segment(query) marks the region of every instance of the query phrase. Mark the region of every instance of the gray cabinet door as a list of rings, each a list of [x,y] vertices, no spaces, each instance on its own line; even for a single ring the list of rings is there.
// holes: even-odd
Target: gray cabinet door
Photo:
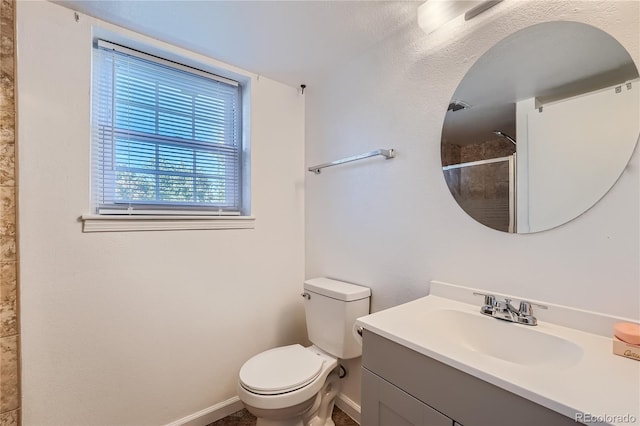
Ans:
[[[366,369],[362,369],[362,406],[361,419],[362,425],[371,426],[453,426],[453,421],[447,417],[383,379]]]

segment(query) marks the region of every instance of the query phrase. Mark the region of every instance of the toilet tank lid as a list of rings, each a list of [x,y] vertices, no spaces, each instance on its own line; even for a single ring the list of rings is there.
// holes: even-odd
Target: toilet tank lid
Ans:
[[[323,295],[335,299],[345,301],[354,301],[370,297],[371,293],[370,288],[323,277],[306,280],[304,283],[304,289],[308,291]]]

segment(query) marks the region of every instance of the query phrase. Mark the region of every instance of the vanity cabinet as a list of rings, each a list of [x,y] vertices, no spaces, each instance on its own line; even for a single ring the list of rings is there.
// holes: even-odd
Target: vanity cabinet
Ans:
[[[570,418],[419,353],[398,344],[365,329],[363,333],[363,372],[361,417],[363,426],[402,426],[406,425],[425,426],[514,426],[569,426],[578,424]]]
[[[366,413],[363,408],[361,417],[362,425],[397,426],[453,426],[452,420],[400,389],[365,368],[362,372],[362,386],[363,390],[362,401],[362,407],[367,407]]]

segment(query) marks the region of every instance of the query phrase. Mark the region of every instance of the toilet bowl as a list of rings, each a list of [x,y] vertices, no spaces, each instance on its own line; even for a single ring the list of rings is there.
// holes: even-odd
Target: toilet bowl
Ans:
[[[326,387],[328,375],[333,374],[337,380],[338,375],[334,372],[338,366],[338,360],[314,346],[306,347],[297,344],[269,350],[256,355],[245,363],[240,371],[238,385],[238,394],[248,410],[258,418],[257,426],[302,426],[309,423],[318,412],[329,411],[329,407],[322,406],[323,402],[333,408],[333,401],[326,400],[320,401],[321,390]],[[325,422],[316,424],[330,426]]]
[[[314,345],[307,347],[297,344],[270,349],[254,356],[244,363],[240,370],[237,388],[238,396],[248,410],[257,417],[257,426],[334,426],[331,416],[336,396],[339,390],[339,359],[349,359],[358,357],[362,354],[361,343],[353,335],[352,328],[357,318],[369,313],[370,288],[325,278],[317,278],[304,282],[305,312],[309,339]]]

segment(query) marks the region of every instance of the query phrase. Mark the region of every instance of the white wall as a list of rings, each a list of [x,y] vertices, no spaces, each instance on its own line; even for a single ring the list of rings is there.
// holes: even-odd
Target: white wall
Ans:
[[[304,99],[295,89],[159,43],[83,16],[76,24],[72,11],[48,2],[17,2],[18,56],[19,175],[22,360],[23,424],[28,425],[162,425],[234,397],[238,369],[248,357],[270,347],[302,341],[305,337],[303,309],[299,294],[304,276]],[[90,212],[89,172],[90,146],[90,80],[92,24],[204,63],[246,75],[251,79],[252,212],[257,219],[254,230],[82,233],[79,215]]]
[[[630,53],[637,65],[640,61],[639,2],[573,2],[561,1],[506,1],[465,24],[460,19],[426,37],[414,23],[354,59],[318,88],[309,87],[306,108],[306,164],[315,164],[379,148],[396,148],[398,157],[392,160],[373,159],[330,169],[318,176],[307,175],[306,208],[306,276],[324,275],[372,287],[372,311],[376,311],[426,294],[432,279],[640,319],[640,254],[639,233],[640,159],[637,151],[616,186],[594,207],[575,220],[550,231],[516,236],[483,227],[463,212],[451,196],[442,176],[440,157],[440,137],[447,104],[469,67],[490,47],[513,32],[536,23],[555,20],[572,20],[594,25],[613,35]],[[346,395],[359,402],[358,362],[351,362],[352,376],[345,385]]]
[[[640,131],[640,80],[635,80],[629,90],[625,87],[617,94],[614,87],[575,97],[544,106],[542,113],[535,109],[529,111],[526,123],[528,134],[528,152],[529,230],[533,232],[553,228],[577,216],[590,207],[613,186],[634,150]]]

